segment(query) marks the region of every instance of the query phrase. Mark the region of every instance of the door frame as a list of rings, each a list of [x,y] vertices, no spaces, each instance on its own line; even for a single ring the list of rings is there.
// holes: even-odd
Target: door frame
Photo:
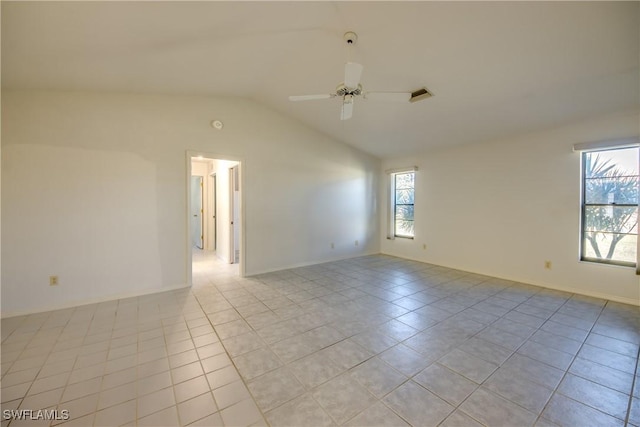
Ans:
[[[240,157],[201,151],[193,150],[187,150],[185,154],[186,171],[185,178],[185,191],[186,195],[184,209],[185,219],[184,238],[186,253],[185,259],[186,269],[186,285],[192,287],[192,256],[193,254],[190,235],[190,214],[191,196],[190,191],[192,170],[191,165],[192,158],[196,158],[200,156],[207,159],[224,160],[238,162],[238,177],[240,193],[239,214],[240,221],[239,228],[239,243],[240,247],[239,268],[239,277],[246,277],[246,237],[245,208],[246,204],[245,200],[244,181],[244,159]]]

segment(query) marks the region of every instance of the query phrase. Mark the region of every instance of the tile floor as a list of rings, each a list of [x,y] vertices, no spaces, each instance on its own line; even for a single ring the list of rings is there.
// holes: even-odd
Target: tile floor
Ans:
[[[36,425],[131,426],[191,425],[394,426],[640,426],[640,383],[638,365],[640,337],[640,312],[639,308],[386,256],[371,256],[272,273],[241,279],[232,265],[221,264],[213,271],[206,256],[194,261],[194,288],[2,320],[2,415],[17,409],[57,409],[59,418],[68,410],[71,419],[50,421],[4,420],[2,426]]]

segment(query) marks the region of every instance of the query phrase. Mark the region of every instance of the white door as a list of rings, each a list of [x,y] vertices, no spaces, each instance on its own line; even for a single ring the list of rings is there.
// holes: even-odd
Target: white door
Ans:
[[[200,176],[191,176],[191,237],[192,245],[200,249],[203,249],[203,178]]]
[[[240,225],[239,207],[240,197],[238,166],[235,166],[229,169],[229,176],[230,190],[229,194],[230,216],[230,263],[239,263],[240,249],[239,241]]]

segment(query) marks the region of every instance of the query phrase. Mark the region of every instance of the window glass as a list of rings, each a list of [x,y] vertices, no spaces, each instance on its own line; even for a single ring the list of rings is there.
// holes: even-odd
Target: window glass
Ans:
[[[394,237],[414,237],[414,186],[415,172],[410,172],[396,173],[392,175],[393,193]]]
[[[639,166],[639,149],[634,147],[611,150],[583,152],[583,176],[582,235],[581,256],[583,260],[635,266],[637,258],[637,237]]]

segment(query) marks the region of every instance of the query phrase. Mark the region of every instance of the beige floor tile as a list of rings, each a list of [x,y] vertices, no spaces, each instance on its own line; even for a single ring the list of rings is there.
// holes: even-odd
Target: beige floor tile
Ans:
[[[335,424],[331,418],[313,398],[309,394],[305,394],[267,413],[266,417],[270,425],[275,426],[330,426]]]
[[[163,389],[172,385],[171,375],[168,371],[164,372],[142,378],[137,381],[137,395],[142,396]]]
[[[144,417],[176,404],[172,386],[164,389],[148,394],[137,399],[137,414],[138,418]]]
[[[288,365],[288,368],[307,389],[311,389],[327,381],[345,371],[331,360],[327,358],[321,353],[314,353]]]
[[[96,412],[99,397],[99,393],[95,393],[90,395],[84,396],[74,400],[63,402],[58,405],[58,410],[67,410],[70,415],[71,419],[75,419]]]
[[[99,410],[95,415],[95,426],[112,426],[117,425],[117,426],[125,424],[136,420],[136,400],[130,400],[123,403],[118,404],[105,409]]]
[[[248,387],[260,408],[265,412],[270,410],[301,395],[305,392],[305,388],[291,372],[285,367],[283,367],[259,377],[249,382]]]
[[[406,376],[397,371],[377,357],[374,357],[353,368],[350,371],[350,375],[354,378],[361,384],[367,388],[370,393],[379,398],[381,398],[399,386],[407,380]]]
[[[470,394],[478,388],[478,384],[438,363],[434,363],[414,377],[413,380],[452,405],[457,406],[461,404]]]
[[[220,414],[219,413],[215,413],[189,424],[190,427],[223,427],[224,423]]]
[[[67,386],[65,389],[60,402],[65,402],[77,399],[84,396],[100,391],[102,379],[102,377],[95,378],[73,384]]]
[[[48,391],[38,394],[29,395],[25,397],[20,405],[20,409],[33,410],[37,410],[49,408],[56,407],[59,402],[63,392],[64,388],[60,388]]]
[[[175,368],[171,370],[171,375],[174,384],[178,384],[182,382],[196,377],[204,374],[202,367],[199,361],[197,361],[192,363]]]
[[[198,396],[178,404],[178,411],[181,424],[186,425],[206,417],[218,411],[218,408],[210,392],[206,393]]]
[[[381,402],[377,402],[349,421],[344,425],[358,427],[364,426],[373,427],[379,426],[382,427],[405,427],[410,425]]]
[[[137,391],[135,382],[133,382],[105,390],[101,391],[98,406],[98,410],[107,408],[137,398]]]
[[[468,415],[486,425],[533,425],[536,419],[536,415],[515,404],[492,393],[481,387],[473,393],[459,408]]]
[[[179,423],[178,414],[176,406],[172,406],[165,409],[159,411],[155,413],[138,419],[137,422],[137,426],[158,427],[166,427],[183,425]]]
[[[202,376],[196,377],[174,386],[175,396],[178,403],[188,400],[192,398],[210,391],[211,390],[206,378],[203,374]]]
[[[223,409],[233,405],[243,400],[251,398],[251,397],[246,387],[242,381],[236,381],[216,389],[212,392],[217,405],[220,409]]]
[[[248,426],[258,424],[263,421],[263,417],[253,400],[247,399],[225,409],[220,412],[222,418],[225,425],[240,426]]]
[[[235,265],[213,264],[211,258],[195,253],[193,288],[100,303],[2,320],[2,409],[49,406],[72,411],[67,425],[237,425],[407,425],[530,425],[553,427],[560,425],[622,425],[628,415],[631,425],[640,424],[639,379],[632,391],[640,343],[640,311],[635,307],[382,255],[358,258],[240,278]],[[2,427],[26,424],[2,421]]]
[[[347,373],[346,373],[318,387],[311,393],[313,397],[333,419],[336,423],[340,424],[344,423],[377,401],[378,400],[353,378]]]
[[[383,402],[404,419],[414,426],[437,425],[452,413],[455,408],[414,382],[409,381],[398,388],[384,398]]]

